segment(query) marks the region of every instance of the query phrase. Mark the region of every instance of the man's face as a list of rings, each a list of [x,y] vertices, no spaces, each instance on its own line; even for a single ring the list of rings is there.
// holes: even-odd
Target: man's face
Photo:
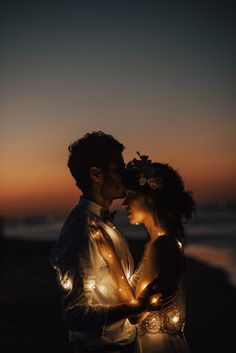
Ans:
[[[126,197],[125,196],[125,190],[123,184],[123,176],[125,169],[125,165],[123,157],[121,152],[117,151],[115,151],[113,155],[112,161],[110,163],[106,168],[104,171],[104,180],[101,191],[103,195],[104,198],[114,199],[118,199]]]

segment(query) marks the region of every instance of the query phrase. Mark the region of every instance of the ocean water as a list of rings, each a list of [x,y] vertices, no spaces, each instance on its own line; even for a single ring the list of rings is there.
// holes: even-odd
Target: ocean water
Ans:
[[[213,210],[199,210],[196,219],[190,224],[186,225],[187,235],[188,235],[185,250],[187,255],[216,267],[223,269],[227,272],[230,282],[236,287],[236,211],[222,210],[221,209]],[[3,231],[6,238],[12,238],[23,239],[32,241],[37,240],[56,240],[65,219],[55,219],[51,216],[47,221],[22,223],[16,223],[6,224]],[[142,226],[129,225],[125,212],[119,209],[114,221],[123,232],[128,239],[142,239],[147,238],[145,230]]]

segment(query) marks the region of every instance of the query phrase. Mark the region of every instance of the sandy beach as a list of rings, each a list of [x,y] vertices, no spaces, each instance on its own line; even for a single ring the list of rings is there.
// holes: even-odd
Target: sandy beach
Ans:
[[[40,353],[73,352],[67,340],[67,333],[63,325],[60,304],[54,272],[49,263],[49,254],[54,242],[34,242],[19,240],[2,240],[0,246],[1,286],[0,294],[1,318],[0,351],[4,353],[14,353],[21,352]],[[187,258],[187,311],[186,336],[193,353],[233,353],[235,349],[235,328],[234,321],[236,317],[235,301],[236,297],[236,289],[230,285],[224,272],[189,258]],[[143,240],[131,240],[130,244],[136,263],[142,254]]]

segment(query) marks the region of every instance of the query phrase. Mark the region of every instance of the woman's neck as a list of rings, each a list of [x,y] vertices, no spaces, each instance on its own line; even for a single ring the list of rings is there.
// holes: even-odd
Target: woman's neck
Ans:
[[[152,241],[158,237],[166,233],[165,229],[163,227],[156,223],[152,215],[148,216],[147,216],[143,223],[150,237],[151,242]]]

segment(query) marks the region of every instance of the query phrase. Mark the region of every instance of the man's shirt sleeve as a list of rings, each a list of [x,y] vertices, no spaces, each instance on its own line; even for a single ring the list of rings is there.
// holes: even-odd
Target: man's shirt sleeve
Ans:
[[[68,330],[75,331],[92,331],[101,336],[106,326],[109,310],[109,305],[93,304],[93,296],[95,285],[96,275],[96,271],[99,270],[97,263],[97,247],[95,241],[90,237],[88,227],[80,230],[79,235],[76,230],[75,234],[70,235],[70,241],[62,250],[59,257],[51,255],[51,262],[57,274],[57,279],[63,312],[64,322]]]

